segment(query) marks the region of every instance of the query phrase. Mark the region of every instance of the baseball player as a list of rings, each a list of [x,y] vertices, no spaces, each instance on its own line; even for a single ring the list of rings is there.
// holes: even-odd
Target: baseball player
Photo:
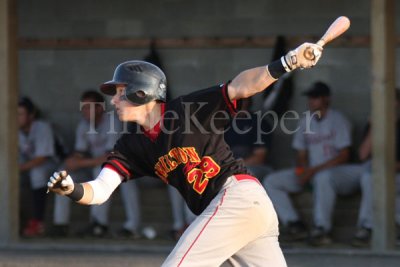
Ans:
[[[82,117],[76,130],[74,153],[65,160],[65,165],[66,169],[73,172],[75,177],[76,176],[84,180],[88,169],[94,177],[100,173],[101,169],[101,165],[106,159],[107,153],[112,150],[120,132],[122,131],[122,125],[118,119],[110,116],[104,112],[104,98],[99,92],[88,90],[83,93],[81,97],[81,104]],[[121,195],[125,209],[127,219],[120,232],[121,235],[135,237],[137,233],[140,218],[138,190],[135,181],[121,185]],[[80,234],[102,237],[108,233],[110,200],[101,205],[92,206],[90,210],[90,216],[91,224]],[[70,216],[70,202],[68,198],[56,195],[54,211],[54,217],[55,235],[66,235],[68,232],[68,227]]]
[[[45,229],[44,224],[46,197],[45,193],[47,180],[46,176],[48,176],[56,166],[54,139],[53,131],[51,127],[46,121],[42,120],[36,119],[37,111],[35,106],[29,98],[23,97],[19,100],[18,107],[18,120],[19,130],[18,134],[19,146],[19,156],[20,160],[19,169],[23,178],[25,173],[28,176],[32,190],[33,202],[33,216],[29,219],[28,223],[23,230],[22,234],[27,237],[32,237],[44,234]]]
[[[122,63],[116,68],[113,80],[101,85],[102,92],[113,96],[112,101],[121,120],[132,122],[134,131],[123,135],[117,142],[97,178],[87,183],[74,183],[73,178],[64,171],[54,173],[48,183],[48,189],[60,195],[65,195],[81,204],[98,204],[104,202],[121,182],[147,175],[156,176],[179,191],[192,211],[197,217],[184,233],[162,266],[219,266],[227,260],[235,266],[243,265],[254,266],[287,266],[278,242],[278,220],[272,204],[265,191],[256,178],[248,175],[245,166],[234,159],[230,150],[223,137],[224,127],[229,124],[231,116],[236,113],[236,105],[240,104],[240,99],[249,97],[265,89],[282,75],[297,68],[310,68],[316,64],[322,53],[322,47],[315,44],[305,43],[271,64],[243,71],[230,82],[182,96],[166,103],[166,77],[159,68],[149,63],[141,61],[130,61]],[[306,59],[304,53],[306,49],[311,49],[315,52],[313,59]]]
[[[331,242],[329,234],[332,227],[332,222],[331,218],[337,194],[351,194],[360,188],[359,183],[362,170],[361,165],[347,164],[350,155],[351,137],[350,122],[339,112],[330,107],[330,89],[325,83],[316,82],[303,94],[307,95],[311,116],[304,116],[299,124],[299,128],[296,132],[293,141],[293,148],[297,150],[297,167],[270,174],[265,179],[263,183],[273,203],[282,224],[288,228],[287,232],[294,239],[301,239],[307,237],[307,232],[290,200],[289,193],[301,192],[307,183],[311,182],[313,186],[314,214],[314,227],[311,232],[310,241],[311,245],[325,245]]]

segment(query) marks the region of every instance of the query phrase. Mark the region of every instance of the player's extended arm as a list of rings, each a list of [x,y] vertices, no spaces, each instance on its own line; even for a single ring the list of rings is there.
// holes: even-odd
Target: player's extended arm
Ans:
[[[334,167],[338,165],[343,164],[349,161],[350,157],[350,149],[348,148],[344,148],[340,150],[338,155],[330,160],[320,165],[313,167],[315,170],[315,172],[318,172],[322,170]]]
[[[308,43],[304,43],[294,50],[289,52],[278,60],[267,65],[246,70],[242,72],[232,80],[228,87],[228,95],[231,100],[246,98],[250,97],[264,90],[281,76],[286,73],[292,71],[297,68],[311,68],[317,63],[321,55],[323,48],[316,44]],[[312,49],[314,52],[315,57],[312,59],[305,58],[304,51]]]
[[[328,168],[332,168],[333,167],[344,163],[348,161],[349,160],[350,152],[349,148],[345,148],[341,150],[340,150],[339,154],[334,158],[322,164],[313,167],[301,169],[301,171],[296,168],[296,175],[300,177],[300,178],[299,182],[304,185],[307,182],[318,172]]]
[[[115,171],[104,167],[96,179],[92,181],[83,183],[74,183],[70,175],[66,171],[56,172],[51,176],[47,185],[48,186],[48,190],[61,195],[64,195],[81,204],[88,205],[101,204],[105,202],[122,181],[123,178]]]
[[[304,168],[308,167],[308,154],[307,150],[298,150],[297,152],[296,163],[296,167],[305,169]]]

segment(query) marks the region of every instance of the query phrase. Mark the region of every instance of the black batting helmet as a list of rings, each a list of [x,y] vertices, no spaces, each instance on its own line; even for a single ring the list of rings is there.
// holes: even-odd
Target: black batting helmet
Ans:
[[[166,79],[165,75],[160,68],[148,62],[137,60],[123,62],[117,66],[114,73],[113,79],[101,85],[100,89],[104,94],[111,95],[115,95],[117,85],[125,85],[126,87],[124,97],[129,101],[137,105],[142,105],[150,102],[154,100],[158,100],[166,102]]]

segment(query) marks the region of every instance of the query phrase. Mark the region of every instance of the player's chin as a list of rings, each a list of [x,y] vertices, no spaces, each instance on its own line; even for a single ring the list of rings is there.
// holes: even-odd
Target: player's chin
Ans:
[[[118,114],[119,118],[120,121],[123,122],[129,122],[136,121],[135,118],[135,117],[130,114],[126,113],[120,113],[122,114]]]
[[[119,113],[118,116],[120,121],[128,121],[128,119],[126,115],[125,117],[123,113]]]

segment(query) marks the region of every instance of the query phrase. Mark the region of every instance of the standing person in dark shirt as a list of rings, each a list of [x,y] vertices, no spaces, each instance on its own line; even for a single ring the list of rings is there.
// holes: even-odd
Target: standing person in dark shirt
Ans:
[[[182,96],[166,103],[166,79],[164,73],[157,67],[147,62],[139,61],[130,61],[122,63],[116,68],[113,80],[101,85],[102,92],[113,96],[112,100],[121,121],[131,121],[136,131],[125,134],[119,139],[96,179],[86,183],[74,183],[72,179],[65,171],[55,172],[48,182],[48,189],[56,193],[67,196],[81,204],[99,204],[106,200],[121,182],[144,176],[156,176],[166,183],[178,189],[192,211],[198,216],[184,233],[162,266],[219,266],[227,260],[236,265],[269,266],[287,266],[278,242],[278,220],[272,204],[265,191],[256,178],[248,175],[244,165],[235,160],[223,136],[224,128],[230,123],[230,116],[236,113],[236,102],[262,91],[284,74],[297,68],[309,68],[315,66],[321,55],[323,48],[315,44],[305,43],[271,64],[247,70],[241,73],[230,82]],[[313,59],[306,59],[305,52],[312,49]]]

